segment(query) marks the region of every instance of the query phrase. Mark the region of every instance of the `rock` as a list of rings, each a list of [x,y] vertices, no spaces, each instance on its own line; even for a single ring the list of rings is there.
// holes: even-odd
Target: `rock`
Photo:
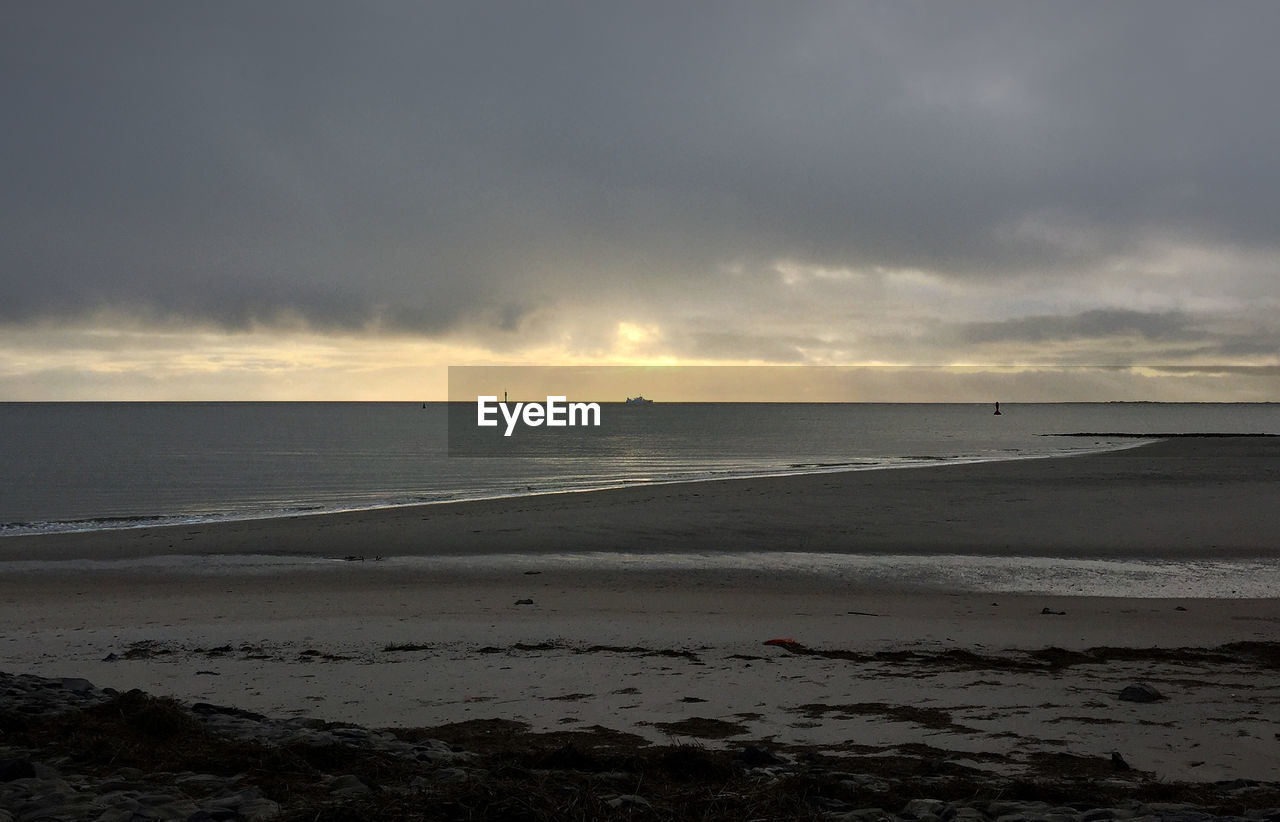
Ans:
[[[251,787],[236,792],[218,797],[210,800],[206,800],[206,804],[213,807],[242,809],[247,804],[261,798],[261,791],[255,787]]]
[[[1112,751],[1111,756],[1111,762],[1113,767],[1117,770],[1126,771],[1131,770],[1131,767],[1118,751]]]
[[[914,799],[909,801],[902,811],[902,815],[918,819],[928,816],[940,816],[945,808],[947,803],[934,799]]]
[[[186,822],[235,822],[239,819],[238,815],[233,809],[222,809],[200,810],[188,817]]]
[[[853,805],[848,801],[824,796],[812,796],[809,800],[812,804],[823,810],[829,814],[839,813],[840,814],[849,814],[857,812]],[[849,818],[846,816],[841,816],[842,819]]]
[[[414,755],[420,761],[438,764],[450,764],[472,758],[472,755],[432,749],[415,750]]]
[[[1027,816],[1042,812],[1047,809],[1047,804],[1035,802],[1021,802],[1009,800],[992,800],[987,804],[986,809],[988,815],[997,821],[1002,818],[1016,816],[1025,818]]]
[[[18,818],[19,822],[42,822],[56,820],[72,820],[82,818],[89,812],[91,798],[86,796],[78,799],[61,794],[54,794],[39,797],[27,807],[23,809]]]
[[[462,768],[453,767],[451,768],[445,768],[435,771],[433,775],[437,782],[449,783],[465,781],[470,778],[470,774]]]
[[[1202,811],[1188,811],[1161,815],[1161,822],[1210,822],[1211,819],[1215,822],[1223,822],[1227,817],[1215,817]]]
[[[288,720],[291,723],[310,730],[325,730],[327,726],[326,721],[322,719],[309,717],[301,717]]]
[[[10,782],[18,779],[33,778],[37,776],[34,765],[30,760],[23,758],[0,760],[0,782]]]
[[[1040,613],[1043,615],[1066,615],[1066,611],[1053,610],[1045,606]]]
[[[624,794],[612,798],[605,801],[605,804],[614,809],[633,808],[647,809],[651,808],[651,803],[639,795],[631,794]]]
[[[787,761],[765,749],[754,746],[748,746],[740,753],[739,757],[747,766],[756,767],[760,766],[785,764]]]
[[[1169,814],[1178,813],[1195,810],[1193,806],[1181,803],[1163,802],[1152,802],[1143,804],[1140,809],[1144,815],[1150,815],[1163,816]]]
[[[139,805],[150,807],[157,807],[167,805],[174,801],[174,797],[167,793],[150,793],[137,796],[135,800]]]
[[[475,754],[464,751],[440,740],[426,739],[413,744],[406,749],[406,755],[411,755],[422,761],[432,762],[442,764],[466,761],[476,758]]]
[[[362,727],[352,726],[339,726],[331,729],[333,735],[341,737],[347,737],[355,739],[368,739],[374,732]]]
[[[280,805],[274,801],[263,798],[258,798],[246,802],[237,809],[239,818],[245,822],[261,822],[272,819],[280,814]]]
[[[889,791],[891,787],[888,782],[872,774],[850,774],[845,778],[840,783],[856,793],[881,793]]]
[[[208,774],[188,774],[175,777],[174,781],[175,785],[187,791],[195,790],[203,794],[208,792],[217,790],[225,785],[230,781],[235,781],[238,777],[225,777]]]
[[[59,779],[61,775],[57,769],[40,762],[33,762],[33,766],[35,771],[36,777],[40,779],[50,780]]]
[[[1163,700],[1167,698],[1152,686],[1145,683],[1135,683],[1125,687],[1118,696],[1119,700],[1141,703],[1149,703]]]
[[[94,687],[92,683],[86,679],[80,678],[62,678],[58,681],[63,689],[79,693],[94,691]]]
[[[534,605],[534,601],[531,599],[520,599],[513,604],[517,606],[526,605]]]
[[[845,815],[843,819],[848,819],[854,822],[897,822],[896,817],[881,808],[875,807],[855,810]]]
[[[371,793],[370,787],[357,776],[352,774],[348,774],[335,777],[328,783],[330,794],[341,796],[353,796]]]

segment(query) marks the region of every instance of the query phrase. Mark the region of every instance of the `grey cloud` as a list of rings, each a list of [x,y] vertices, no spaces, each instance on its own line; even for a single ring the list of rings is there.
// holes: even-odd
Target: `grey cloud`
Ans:
[[[779,335],[764,335],[747,332],[721,331],[715,332],[691,332],[675,342],[673,347],[684,356],[701,359],[722,360],[758,360],[777,363],[801,363],[805,361],[804,349],[824,349],[830,344],[815,338]]]
[[[1092,310],[1069,316],[1055,315],[1032,316],[994,322],[978,322],[966,324],[959,328],[956,335],[960,341],[971,343],[1012,342],[1034,343],[1039,342],[1104,338],[1122,336],[1135,336],[1146,340],[1175,342],[1204,338],[1204,332],[1198,328],[1195,320],[1182,312],[1153,313],[1125,310]]]
[[[645,3],[625,4],[353,3],[81,4],[18,4],[0,36],[1,170],[0,319],[13,322],[128,305],[237,327],[296,315],[324,327],[375,327],[433,335],[472,322],[515,333],[531,313],[567,300],[613,307],[631,299],[716,310],[719,289],[756,287],[715,274],[724,262],[789,259],[834,266],[922,267],[953,279],[1074,278],[1155,232],[1273,253],[1280,194],[1280,113],[1271,103],[1280,68],[1271,37],[1280,25],[1280,8],[1271,4],[1125,3]],[[1180,340],[1192,332],[1181,315],[1137,316],[1115,311],[969,326],[966,341],[1121,333],[1124,323],[1149,340]],[[1064,244],[1015,228],[1048,214],[1089,226],[1084,242]],[[1276,297],[1274,282],[1254,280],[1226,287]],[[783,360],[794,347],[781,339],[762,348]],[[706,336],[693,347],[720,351],[726,345]]]
[[[1268,366],[1248,364],[1273,361],[1280,348],[1280,325],[1253,320],[1243,321],[1232,313],[1145,312],[1122,310],[1095,310],[1068,315],[1041,315],[994,322],[961,323],[943,326],[927,336],[926,347],[937,351],[976,346],[984,353],[985,361],[1032,362],[1061,365],[1076,363],[1089,367],[1143,365],[1175,372],[1184,365],[1195,372],[1249,375],[1263,373]]]
[[[1181,375],[1194,374],[1228,375],[1241,376],[1259,379],[1271,379],[1280,377],[1280,365],[1245,366],[1224,364],[1204,364],[1191,366],[1154,366],[1153,370],[1169,374]]]
[[[1240,337],[1222,342],[1214,346],[1214,352],[1224,357],[1252,357],[1259,356],[1274,359],[1280,350],[1280,330],[1269,332],[1258,332],[1246,338]]]

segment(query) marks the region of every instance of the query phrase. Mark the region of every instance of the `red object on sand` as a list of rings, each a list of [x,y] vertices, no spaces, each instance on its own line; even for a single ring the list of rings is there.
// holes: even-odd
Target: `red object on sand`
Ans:
[[[774,645],[794,652],[802,650],[804,646],[795,640],[788,638],[776,638],[764,642],[765,645]]]

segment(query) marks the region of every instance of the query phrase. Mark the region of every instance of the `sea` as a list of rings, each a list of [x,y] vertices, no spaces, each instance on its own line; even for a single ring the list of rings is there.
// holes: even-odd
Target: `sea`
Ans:
[[[11,536],[290,516],[667,483],[841,471],[891,470],[932,464],[1039,458],[1133,447],[1160,433],[1280,433],[1280,404],[1068,403],[1002,404],[999,416],[991,404],[759,403],[657,403],[641,406],[602,402],[600,427],[521,428],[505,439],[498,428],[476,441],[475,406],[461,403],[371,402],[198,402],[80,403],[0,403],[0,541]],[[753,564],[816,567],[824,560],[791,555]],[[668,557],[677,566],[688,558]]]

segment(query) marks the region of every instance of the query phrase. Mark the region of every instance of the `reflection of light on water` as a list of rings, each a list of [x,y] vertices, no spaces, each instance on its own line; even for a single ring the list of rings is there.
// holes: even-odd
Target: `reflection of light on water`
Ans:
[[[957,592],[994,592],[1078,596],[1214,598],[1264,598],[1280,596],[1280,564],[1249,560],[1124,560],[944,555],[857,555],[793,552],[767,553],[680,554],[598,553],[540,555],[499,555],[468,557],[397,558],[397,563],[455,569],[596,570],[759,572],[821,577],[854,585],[942,590]]]
[[[796,552],[714,553],[710,554],[597,552],[568,554],[387,557],[385,561],[348,562],[333,558],[244,555],[166,556],[120,560],[17,561],[0,563],[0,568],[9,573],[112,571],[211,574],[276,574],[347,570],[405,569],[446,572],[541,571],[677,571],[721,573],[748,572],[820,577],[826,580],[887,589],[922,589],[955,592],[1030,593],[1071,596],[1214,598],[1280,598],[1280,563],[1251,560],[1154,560],[942,555],[856,555]]]

